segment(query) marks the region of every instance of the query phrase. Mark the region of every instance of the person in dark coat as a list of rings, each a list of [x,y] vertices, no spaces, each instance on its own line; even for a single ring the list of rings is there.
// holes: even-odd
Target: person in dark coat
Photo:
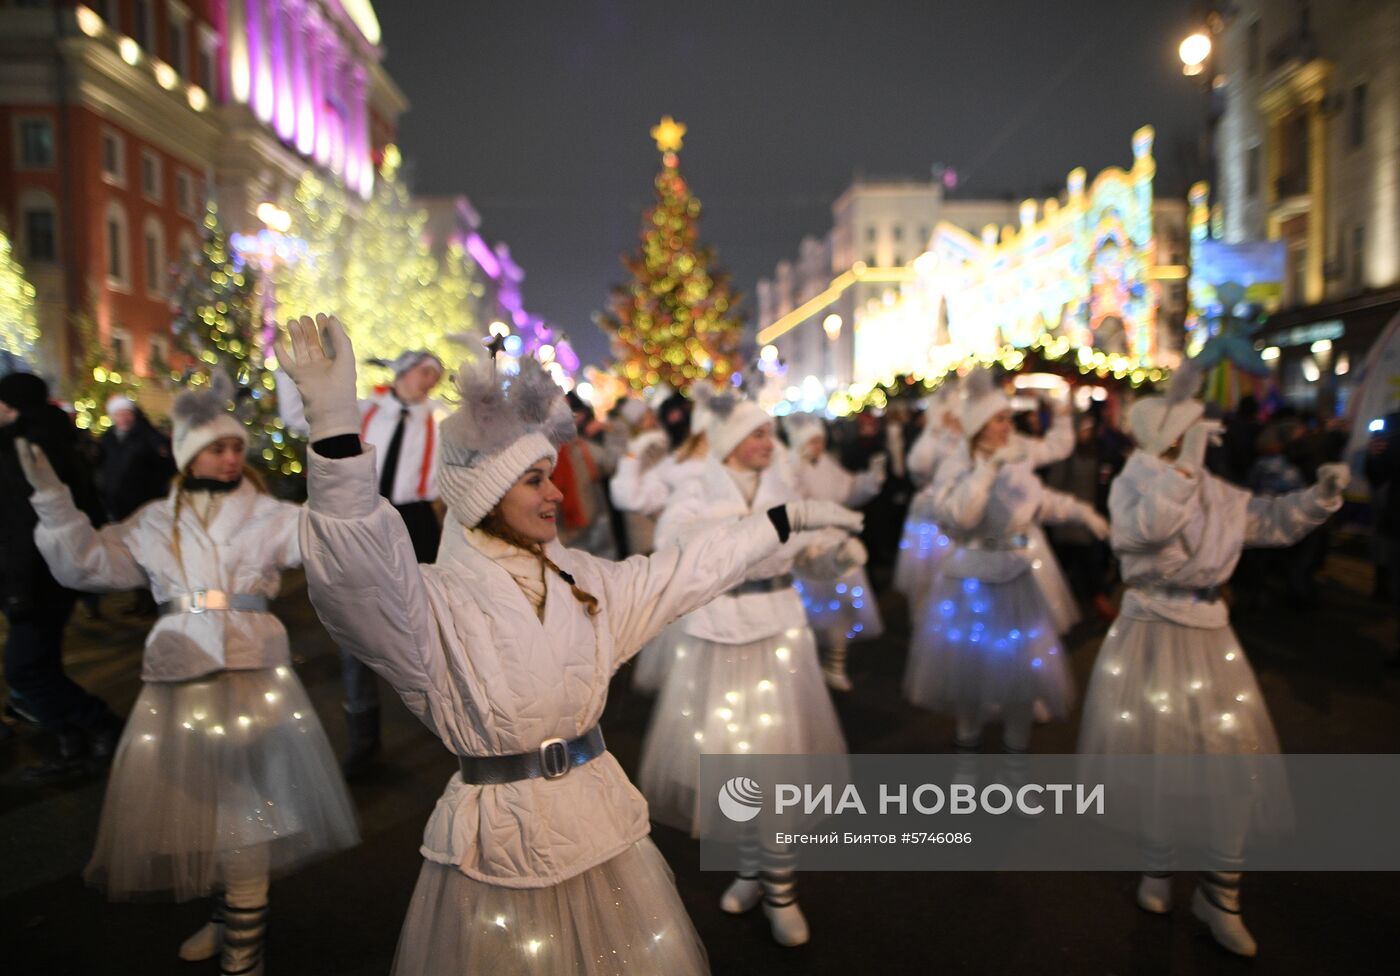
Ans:
[[[128,397],[114,396],[107,401],[107,412],[112,421],[112,427],[101,435],[100,442],[102,499],[109,519],[114,522],[123,520],[149,501],[167,496],[175,470],[168,439],[156,429],[142,411]]]
[[[32,374],[12,373],[0,379],[0,590],[9,630],[4,652],[4,674],[18,711],[58,738],[57,758],[25,771],[26,779],[39,780],[58,778],[86,768],[86,759],[110,760],[123,724],[103,700],[87,692],[64,673],[61,642],[78,595],[56,583],[33,540],[37,517],[28,500],[32,492],[20,468],[15,441],[19,437],[41,447],[78,504],[96,527],[105,521],[96,488],[77,451],[78,434],[67,414],[49,402],[46,382]]]
[[[148,502],[166,496],[176,471],[168,438],[155,428],[143,412],[128,397],[117,395],[108,399],[105,410],[113,425],[99,438],[100,478],[102,500],[108,520],[119,523]],[[148,590],[136,592],[131,606],[125,611],[129,614],[149,615],[155,612],[155,603]]]

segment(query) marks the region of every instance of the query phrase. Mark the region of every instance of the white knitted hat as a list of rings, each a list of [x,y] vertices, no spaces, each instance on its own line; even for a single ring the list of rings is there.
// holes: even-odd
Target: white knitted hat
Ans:
[[[249,439],[246,426],[233,412],[233,385],[223,373],[214,373],[207,387],[186,391],[175,398],[171,411],[172,427],[172,451],[177,469],[182,472],[205,447],[225,437],[238,437],[246,449]]]
[[[424,362],[431,362],[438,366],[439,370],[443,370],[443,365],[439,357],[427,349],[406,350],[393,359],[372,359],[368,361],[372,364],[391,370],[395,379]]]
[[[1154,456],[1161,456],[1201,418],[1205,411],[1205,403],[1192,397],[1200,382],[1202,373],[1194,360],[1186,359],[1175,371],[1166,394],[1143,397],[1136,401],[1129,410],[1127,420],[1128,429],[1138,448]]]
[[[715,395],[707,404],[708,418],[706,429],[711,457],[723,463],[745,437],[773,419],[756,403],[729,393]]]
[[[963,384],[963,397],[959,412],[959,418],[964,436],[971,442],[991,418],[1002,411],[1010,409],[1011,403],[999,384],[994,383],[990,369],[976,369],[967,376]]]
[[[491,362],[463,365],[455,379],[463,403],[440,426],[438,489],[446,505],[462,525],[475,527],[491,512],[519,478],[532,465],[542,459],[556,460],[559,446],[576,437],[574,419],[563,393],[535,359],[521,359],[518,376],[498,377]]]
[[[795,459],[800,459],[804,448],[813,438],[820,438],[825,446],[826,436],[826,428],[821,418],[809,413],[794,413],[784,418],[784,426],[792,454]]]
[[[120,411],[134,411],[136,408],[135,403],[128,397],[124,395],[118,394],[112,396],[106,401],[105,408],[105,412],[109,417]]]

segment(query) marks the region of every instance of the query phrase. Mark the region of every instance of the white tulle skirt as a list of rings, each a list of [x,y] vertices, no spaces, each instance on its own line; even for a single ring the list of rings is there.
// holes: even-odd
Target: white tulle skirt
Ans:
[[[84,877],[119,900],[171,892],[178,901],[206,895],[222,887],[224,866],[250,848],[263,847],[271,874],[283,874],[311,860],[359,843],[355,812],[336,761],[312,705],[291,667],[225,671],[192,682],[144,684],[115,754],[101,816],[95,850]]]
[[[1031,559],[1031,571],[1049,610],[1057,634],[1065,635],[1080,621],[1081,615],[1078,602],[1070,586],[1041,526],[1033,523],[1027,531],[1028,546],[1027,551]]]
[[[637,976],[703,976],[710,973],[705,950],[679,898],[670,869],[650,839],[641,840],[616,857],[559,884],[542,888],[503,888],[474,880],[452,867],[429,862],[423,865],[401,934],[393,969],[394,976]]]
[[[637,784],[648,801],[652,820],[694,833],[697,825],[697,795],[701,754],[845,754],[846,743],[820,669],[813,632],[805,626],[746,644],[721,644],[687,635],[677,649],[675,662],[657,701],[643,746]]]
[[[835,580],[814,580],[803,577],[796,580],[795,587],[801,597],[808,621],[813,630],[826,637],[843,635],[852,641],[876,638],[883,633],[883,623],[875,596],[865,569],[859,566]]]
[[[1198,763],[1174,767],[1171,776],[1147,784],[1147,807],[1161,807],[1169,797],[1194,797],[1216,805],[1227,800],[1243,805],[1243,816],[1257,828],[1284,829],[1291,823],[1292,806],[1275,730],[1253,671],[1231,627],[1197,629],[1168,622],[1120,617],[1109,631],[1097,658],[1085,700],[1078,747],[1084,772],[1111,784],[1129,778],[1133,763],[1115,758],[1144,755],[1251,757],[1241,764]]]
[[[913,635],[904,682],[904,696],[914,704],[934,711],[977,715],[988,721],[1010,706],[1029,706],[1041,700],[1054,718],[1065,718],[1075,699],[1073,681],[1044,597],[1029,571],[1003,584],[943,576],[936,582]]]
[[[899,547],[892,587],[908,599],[912,621],[917,621],[923,604],[940,572],[943,561],[954,549],[949,536],[941,530],[934,519],[931,496],[925,491],[915,496],[905,523]]]
[[[677,648],[684,635],[682,619],[669,624],[640,650],[633,660],[631,681],[633,690],[647,696],[655,695],[660,689],[674,661]]]

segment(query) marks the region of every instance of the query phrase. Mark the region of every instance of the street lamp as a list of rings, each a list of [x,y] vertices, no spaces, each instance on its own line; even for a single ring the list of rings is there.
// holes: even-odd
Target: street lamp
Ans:
[[[1180,44],[1178,51],[1183,67],[1183,73],[1188,76],[1195,76],[1201,74],[1204,70],[1206,61],[1210,57],[1212,49],[1212,42],[1208,34],[1202,31],[1198,31],[1186,37]]]

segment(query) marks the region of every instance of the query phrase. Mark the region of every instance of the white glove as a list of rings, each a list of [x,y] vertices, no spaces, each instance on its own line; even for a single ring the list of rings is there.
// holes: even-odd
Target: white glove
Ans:
[[[851,533],[859,533],[863,527],[863,516],[859,513],[833,502],[818,500],[804,500],[788,503],[785,507],[790,527],[793,532],[812,530],[830,527],[844,530]]]
[[[868,551],[859,538],[851,537],[846,540],[837,554],[838,559],[845,567],[843,573],[852,569],[865,566],[868,561]]]
[[[1219,444],[1223,426],[1218,420],[1201,420],[1192,426],[1184,435],[1176,466],[1194,474],[1202,469],[1207,448],[1212,444]]]
[[[1029,457],[1023,444],[1013,440],[994,452],[989,459],[990,463],[998,467],[1010,464],[1015,464],[1025,460]]]
[[[318,314],[314,322],[308,315],[287,322],[287,334],[291,346],[290,353],[285,339],[278,337],[275,349],[280,366],[294,382],[302,398],[311,441],[315,441],[339,435],[359,432],[361,424],[356,385],[356,371],[353,347],[343,327],[335,317]]]
[[[887,475],[888,465],[888,457],[883,454],[878,454],[873,456],[868,467],[867,472],[874,480],[881,484],[885,481]]]
[[[1107,520],[1095,510],[1086,506],[1081,519],[1082,524],[1100,541],[1107,539],[1110,533],[1110,526]]]
[[[36,494],[65,487],[57,475],[42,448],[24,438],[15,438],[16,453],[23,475]]]
[[[664,432],[658,431],[650,431],[635,437],[628,443],[626,453],[638,459],[643,469],[650,468],[661,460],[665,456],[669,442]]]
[[[1351,481],[1351,471],[1345,464],[1335,463],[1330,463],[1319,466],[1317,485],[1323,498],[1334,499],[1341,497]]]

